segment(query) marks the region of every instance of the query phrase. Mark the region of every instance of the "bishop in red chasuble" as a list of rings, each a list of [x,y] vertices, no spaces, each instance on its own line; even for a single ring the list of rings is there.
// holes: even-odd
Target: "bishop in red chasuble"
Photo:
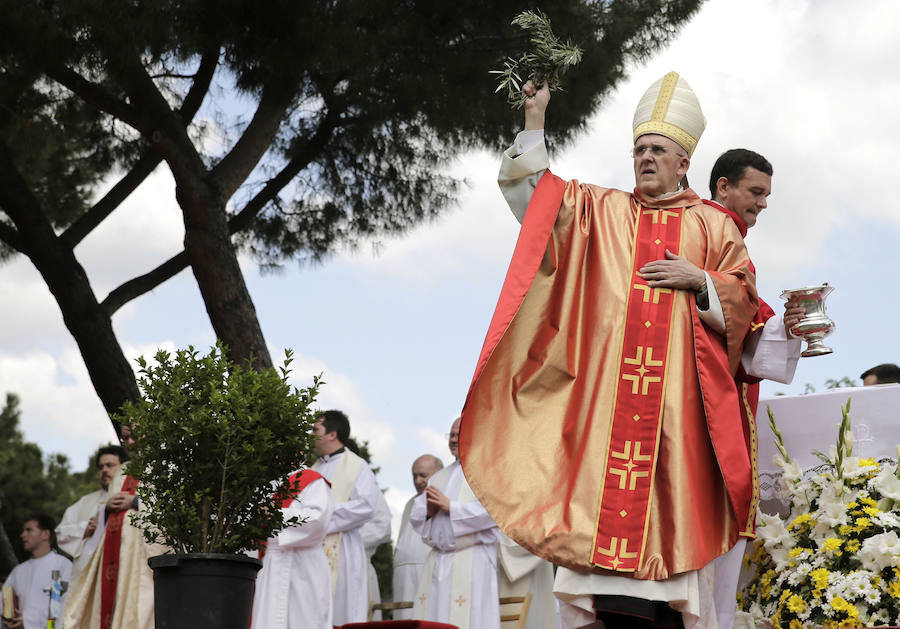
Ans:
[[[632,193],[569,181],[544,171],[531,196],[513,257],[480,357],[462,415],[461,461],[472,490],[504,532],[522,546],[548,560],[577,571],[660,580],[703,567],[730,549],[747,525],[752,494],[752,477],[734,378],[745,336],[758,308],[754,279],[744,242],[730,217],[703,203],[692,190],[678,186],[705,123],[690,87],[674,72],[650,87],[634,118],[636,190]],[[648,279],[645,266],[653,261],[686,259],[706,272],[707,284],[696,292],[666,288],[663,281]],[[723,333],[714,332],[698,315],[697,295],[714,302],[724,323]],[[535,103],[542,95],[533,91],[526,107],[526,130],[543,128],[543,108],[536,126]],[[699,129],[684,110],[694,107],[700,118]]]

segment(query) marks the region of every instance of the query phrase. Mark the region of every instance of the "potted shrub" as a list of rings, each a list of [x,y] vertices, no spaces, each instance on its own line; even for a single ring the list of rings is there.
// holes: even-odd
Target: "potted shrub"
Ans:
[[[260,371],[232,363],[219,343],[204,356],[192,347],[174,352],[158,351],[152,364],[142,357],[138,359],[141,399],[122,407],[119,419],[132,430],[130,474],[139,478],[140,511],[132,516],[149,543],[165,544],[173,552],[149,559],[154,575],[156,627],[209,627],[246,629],[249,625],[255,577],[262,563],[242,552],[261,548],[266,539],[290,524],[272,504],[292,494],[287,477],[303,464],[312,447],[313,404],[319,383],[317,376],[309,388],[296,389],[287,383],[291,358],[289,349],[281,368]]]

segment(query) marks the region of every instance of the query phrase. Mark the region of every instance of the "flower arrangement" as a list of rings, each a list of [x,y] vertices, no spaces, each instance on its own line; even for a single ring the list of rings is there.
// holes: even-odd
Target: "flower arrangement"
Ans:
[[[782,497],[790,498],[790,512],[787,518],[758,513],[757,540],[745,558],[745,567],[753,571],[753,578],[738,595],[739,616],[749,615],[752,623],[797,629],[812,627],[838,628],[900,624],[900,471],[896,460],[879,461],[852,456],[853,444],[848,403],[843,407],[837,442],[829,448],[829,453],[813,452],[825,463],[805,475],[791,459],[770,409],[769,419],[780,454],[775,456],[775,463],[782,471],[778,489]]]

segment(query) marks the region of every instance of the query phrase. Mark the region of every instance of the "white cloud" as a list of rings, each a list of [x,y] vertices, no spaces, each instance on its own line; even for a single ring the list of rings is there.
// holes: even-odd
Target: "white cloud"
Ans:
[[[12,354],[0,352],[0,380],[3,384],[3,392],[15,393],[20,397],[21,419],[20,427],[27,440],[38,443],[45,454],[60,452],[68,454],[74,470],[83,470],[89,456],[100,444],[115,440],[115,433],[103,407],[93,389],[80,356],[75,349],[65,349],[57,355],[41,350]]]
[[[421,427],[416,430],[416,435],[421,443],[425,445],[423,454],[427,453],[436,456],[441,459],[445,466],[452,462],[454,458],[450,452],[448,444],[448,440],[445,434],[426,427]],[[446,430],[449,431],[449,423]]]
[[[132,194],[120,207],[97,227],[76,249],[76,254],[87,272],[98,298],[102,300],[108,292],[121,283],[151,270],[183,249],[184,229],[182,215],[175,199],[175,188],[174,181],[168,168],[163,164],[156,169]]]
[[[295,354],[291,367],[292,371],[290,382],[296,386],[303,387],[311,385],[313,375],[323,374],[323,380],[317,400],[317,404],[320,409],[336,408],[345,412],[350,419],[352,436],[368,441],[373,459],[373,465],[377,466],[390,460],[397,438],[393,428],[389,423],[377,418],[359,392],[357,384],[350,378],[335,370],[329,368],[324,362],[317,358]],[[283,353],[275,352],[270,348],[275,364],[281,364]]]

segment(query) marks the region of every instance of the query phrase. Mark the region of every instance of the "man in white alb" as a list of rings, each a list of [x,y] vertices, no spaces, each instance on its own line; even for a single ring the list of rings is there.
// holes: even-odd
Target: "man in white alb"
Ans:
[[[367,558],[360,529],[375,513],[379,492],[374,476],[366,461],[344,447],[350,437],[350,425],[347,416],[337,409],[322,412],[314,426],[316,438],[315,451],[319,458],[313,468],[331,483],[334,510],[323,545],[330,568],[333,595],[333,625],[366,621],[368,612],[367,579]]]
[[[459,418],[452,425],[449,437],[449,448],[456,460],[451,465],[432,476],[424,492],[416,497],[410,516],[411,525],[431,548],[424,569],[414,609],[414,618],[450,623],[462,629],[500,629],[500,618],[497,579],[497,545],[500,533],[496,525],[468,486],[459,462]]]
[[[391,513],[383,492],[378,492],[375,512],[373,516],[360,530],[367,557],[367,598],[369,606],[381,603],[381,595],[376,572],[372,559],[379,546],[391,540]],[[373,620],[381,620],[381,612],[376,610]]]
[[[416,497],[423,493],[431,476],[443,467],[441,460],[433,455],[426,454],[417,458],[412,464],[412,475],[416,494],[405,505],[401,520],[393,563],[393,596],[395,601],[413,601],[417,593],[423,569],[430,547],[424,543],[421,536],[410,525],[409,517]],[[398,609],[393,612],[394,619],[413,619],[412,609]]]
[[[330,580],[323,577],[328,573],[328,562],[322,545],[334,507],[328,482],[318,473],[310,469],[304,469],[292,474],[291,481],[296,489],[296,496],[284,501],[281,506],[285,520],[297,516],[301,523],[287,527],[268,540],[262,553],[263,566],[257,576],[253,607],[252,626],[267,629],[332,629],[332,594]]]

